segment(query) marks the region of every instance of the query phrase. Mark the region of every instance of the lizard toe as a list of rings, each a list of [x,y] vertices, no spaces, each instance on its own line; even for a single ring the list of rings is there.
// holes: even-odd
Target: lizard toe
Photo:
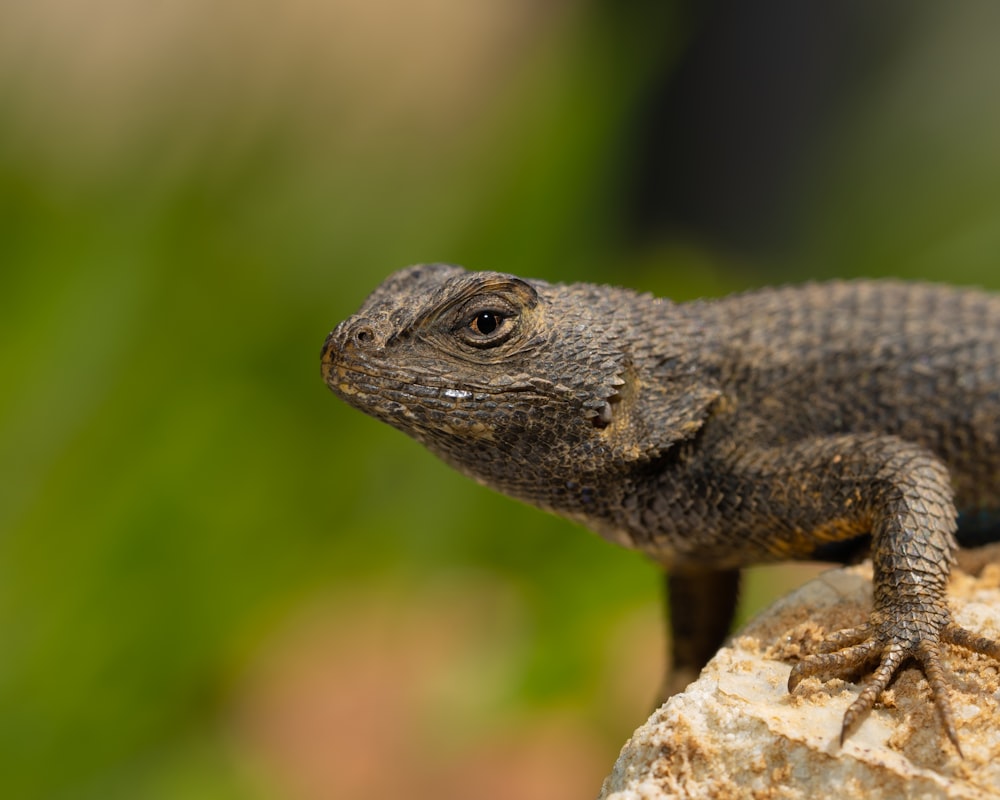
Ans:
[[[843,718],[839,744],[843,745],[847,737],[860,722],[871,710],[884,689],[907,657],[906,649],[901,644],[893,644],[882,655],[879,665],[868,681],[864,684],[861,692],[848,708]],[[877,650],[878,644],[872,640],[873,650]]]
[[[946,733],[961,758],[962,752],[956,731],[951,703],[947,688],[947,683],[941,663],[940,649],[937,642],[924,640],[917,647],[916,657],[932,691],[933,701]]]
[[[1000,643],[996,640],[976,634],[954,623],[950,623],[941,630],[941,641],[956,645],[968,650],[986,655],[1000,661]]]
[[[864,643],[871,639],[873,632],[873,625],[869,622],[856,627],[839,630],[827,636],[816,648],[816,652],[821,654],[832,653],[846,649],[856,645]]]
[[[873,661],[879,656],[881,649],[879,643],[871,638],[830,652],[826,650],[829,642],[840,634],[850,633],[852,637],[845,637],[845,641],[854,642],[857,628],[849,631],[841,631],[824,641],[820,647],[821,652],[806,657],[793,666],[788,679],[788,691],[793,691],[802,680],[808,677],[822,675],[827,679],[855,672]],[[837,645],[832,645],[829,650],[834,650]]]

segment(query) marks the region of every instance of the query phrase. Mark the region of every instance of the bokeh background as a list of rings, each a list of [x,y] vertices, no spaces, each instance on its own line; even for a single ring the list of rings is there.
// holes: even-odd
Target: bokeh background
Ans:
[[[887,275],[1000,287],[1000,6],[987,2],[643,2],[623,0],[165,0],[36,0],[0,6],[0,796],[12,798],[572,798],[593,796],[625,738],[650,710],[663,662],[658,573],[647,562],[570,525],[497,496],[450,472],[408,439],[336,402],[320,382],[318,356],[323,337],[390,271],[416,261],[445,260],[550,279],[616,282],[682,299],[781,281]],[[771,570],[751,576],[746,614],[795,577]]]

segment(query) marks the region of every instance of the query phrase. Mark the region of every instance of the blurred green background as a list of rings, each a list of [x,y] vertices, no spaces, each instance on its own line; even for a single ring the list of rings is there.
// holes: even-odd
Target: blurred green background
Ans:
[[[390,271],[415,261],[444,260],[554,280],[610,281],[685,299],[779,281],[889,275],[1000,287],[999,5],[984,3],[804,3],[395,0],[170,0],[163,2],[36,0],[0,6],[0,732],[0,796],[16,798],[592,797],[629,732],[648,714],[662,665],[657,572],[646,562],[570,525],[497,496],[452,473],[403,436],[338,403],[319,381],[322,338]],[[751,607],[759,603],[783,581],[772,572],[751,579]]]

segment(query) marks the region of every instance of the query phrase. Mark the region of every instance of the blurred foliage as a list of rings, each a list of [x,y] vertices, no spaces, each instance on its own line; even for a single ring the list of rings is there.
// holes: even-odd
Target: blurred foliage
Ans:
[[[698,27],[671,4],[463,4],[441,0],[417,10],[407,4],[199,3],[176,0],[156,10],[121,0],[85,5],[49,0],[0,9],[0,358],[5,378],[0,409],[0,790],[5,797],[264,797],[253,766],[229,738],[225,711],[246,664],[302,602],[325,587],[389,580],[435,580],[470,571],[516,594],[524,610],[524,644],[512,652],[505,701],[517,706],[585,701],[595,684],[600,642],[628,610],[657,602],[658,576],[641,558],[472,485],[395,432],[335,402],[319,381],[318,352],[324,336],[390,270],[422,260],[446,260],[559,280],[602,279],[685,298],[780,279],[887,274],[1000,286],[1000,107],[992,95],[1000,58],[992,40],[998,11],[987,5],[913,10],[882,59],[852,85],[793,177],[792,219],[780,257],[713,249],[712,242],[673,229],[639,242],[630,237],[625,199],[641,112]]]

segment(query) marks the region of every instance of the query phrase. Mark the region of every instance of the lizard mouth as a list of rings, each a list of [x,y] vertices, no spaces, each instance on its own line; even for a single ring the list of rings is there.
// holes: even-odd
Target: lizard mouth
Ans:
[[[401,414],[408,416],[419,406],[445,411],[480,403],[495,404],[504,396],[516,395],[523,401],[551,401],[552,395],[526,382],[503,387],[460,387],[451,382],[431,382],[408,375],[389,376],[355,365],[333,364],[324,363],[323,376],[329,388],[347,402],[369,411],[381,401],[390,406],[394,416]]]
[[[428,373],[400,372],[393,374],[358,362],[347,363],[333,359],[330,350],[325,349],[322,366],[322,376],[329,387],[338,395],[379,394],[388,388],[399,392],[408,387],[414,396],[431,398],[438,397],[454,401],[487,400],[513,394],[523,397],[531,394],[540,399],[557,397],[559,393],[551,383],[525,376],[509,379],[501,385],[459,385],[447,376]]]

